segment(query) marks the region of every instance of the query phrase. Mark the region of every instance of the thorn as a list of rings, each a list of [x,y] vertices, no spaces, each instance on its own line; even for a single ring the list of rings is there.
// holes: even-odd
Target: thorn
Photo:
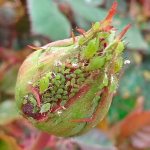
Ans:
[[[76,28],[77,32],[81,34],[85,37],[85,32],[87,32],[83,29],[81,28]]]
[[[111,8],[110,9],[108,13],[108,14],[104,20],[105,21],[111,22],[113,18],[113,17],[116,13],[117,12],[117,8],[118,4],[117,1],[114,1]]]
[[[71,34],[73,41],[74,45],[76,41],[75,39],[75,35],[73,31],[72,30]]]
[[[31,49],[35,50],[44,49],[42,47],[38,47],[30,45],[27,45],[27,47],[29,47]]]
[[[120,40],[121,40],[123,36],[124,36],[131,26],[131,24],[129,24],[126,26],[125,27],[122,31],[118,36],[117,39]]]
[[[123,45],[125,45],[126,48],[129,44],[129,42],[127,42]]]
[[[40,95],[37,89],[31,86],[29,86],[30,89],[33,95],[34,95],[37,102],[38,107],[40,107],[41,106],[41,102]]]
[[[70,121],[73,122],[78,123],[91,122],[93,121],[93,117],[89,118],[84,118],[72,120]]]
[[[123,36],[122,41],[125,41],[126,39],[126,37],[124,37]]]

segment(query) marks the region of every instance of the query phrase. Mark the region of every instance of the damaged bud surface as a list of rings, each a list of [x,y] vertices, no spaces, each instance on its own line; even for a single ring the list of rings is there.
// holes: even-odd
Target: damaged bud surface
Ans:
[[[19,112],[35,126],[44,131],[54,135],[67,137],[81,134],[96,126],[98,122],[102,120],[108,111],[112,100],[113,95],[118,86],[118,82],[119,74],[123,66],[123,61],[122,54],[125,47],[122,38],[130,26],[128,24],[119,35],[116,35],[116,29],[111,25],[112,21],[112,18],[116,12],[117,3],[115,1],[107,16],[103,21],[94,23],[90,30],[77,37],[76,38],[72,32],[72,38],[51,43],[32,53],[23,63],[19,71],[16,87],[16,100]]]

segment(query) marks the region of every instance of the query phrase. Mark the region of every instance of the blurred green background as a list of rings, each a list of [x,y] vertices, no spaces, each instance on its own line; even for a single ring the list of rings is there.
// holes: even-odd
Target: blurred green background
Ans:
[[[111,6],[114,0],[0,0],[0,145],[0,149],[9,150],[8,148],[2,148],[2,146],[11,145],[12,143],[18,147],[20,148],[20,144],[25,145],[22,137],[24,137],[26,142],[26,137],[31,129],[24,123],[21,124],[16,121],[21,119],[16,110],[14,98],[15,85],[17,74],[19,67],[25,58],[33,51],[27,46],[30,45],[39,47],[53,41],[70,37],[72,29],[77,34],[75,28],[78,27],[88,30],[93,22],[103,20],[107,13],[107,11]],[[124,55],[124,60],[130,60],[130,64],[125,64],[123,70],[118,90],[113,100],[113,102],[109,112],[103,123],[99,125],[100,130],[104,130],[111,134],[111,129],[127,118],[131,114],[138,109],[143,112],[148,112],[150,108],[150,0],[118,0],[118,13],[114,19],[113,25],[117,27],[117,31],[120,32],[123,27],[129,23],[131,23],[132,27],[127,34],[124,40],[126,41],[126,51]],[[11,129],[15,129],[11,126],[19,126],[21,129],[19,137],[21,137],[22,141],[18,142],[18,134],[15,138],[10,140],[11,142],[1,140],[6,136],[12,137]],[[132,148],[139,149],[137,145],[130,142]],[[146,145],[143,149],[149,148]],[[126,144],[125,149],[129,149]],[[9,144],[3,144],[4,141]],[[150,135],[146,138],[150,139]],[[17,141],[15,144],[13,140]],[[116,141],[122,146],[120,142]],[[36,134],[34,129],[33,133]],[[150,120],[150,116],[147,120]],[[141,128],[145,125],[141,126]]]

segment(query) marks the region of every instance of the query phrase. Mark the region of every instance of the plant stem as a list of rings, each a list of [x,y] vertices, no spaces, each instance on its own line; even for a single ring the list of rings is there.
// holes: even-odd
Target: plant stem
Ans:
[[[53,140],[53,136],[43,132],[40,132],[37,138],[31,147],[31,149],[29,150],[42,150],[46,147],[47,143],[51,141],[52,138]]]

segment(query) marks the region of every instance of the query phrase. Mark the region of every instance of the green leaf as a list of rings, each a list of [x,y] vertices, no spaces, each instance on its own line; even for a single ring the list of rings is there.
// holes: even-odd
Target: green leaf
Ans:
[[[85,134],[84,135],[72,138],[73,142],[78,143],[82,149],[87,150],[115,150],[115,146],[114,148],[112,141],[110,141],[107,135],[105,135],[107,134],[97,129],[94,129]]]
[[[93,22],[99,21],[105,18],[103,17],[106,16],[107,12],[106,10],[97,8],[87,4],[84,2],[80,0],[67,0],[67,1],[71,6],[74,12],[84,19],[88,21]]]
[[[20,118],[19,114],[18,114],[16,106],[14,101],[8,100],[3,102],[0,104],[0,125],[4,125],[9,123],[15,120]]]
[[[15,90],[16,79],[17,77],[18,70],[18,66],[16,66],[18,65],[14,66],[11,68],[6,72],[4,77],[3,80],[0,81],[0,91],[1,91],[7,94],[14,94]]]
[[[131,65],[130,66],[125,72],[124,75],[121,80],[119,84],[119,94],[123,97],[136,97],[136,96],[138,93],[137,89],[138,90],[142,90],[141,84],[142,85],[144,81],[142,74],[142,71],[139,66]]]
[[[40,34],[49,38],[53,40],[63,39],[69,37],[71,29],[70,23],[69,22],[65,17],[65,16],[61,14],[55,3],[51,0],[38,1],[37,3],[37,0],[28,0],[28,8],[32,25],[32,31],[35,33]]]
[[[98,6],[103,4],[103,0],[82,0],[80,1],[84,1],[89,5]]]
[[[116,96],[115,96],[112,102],[112,105],[111,106],[108,114],[109,122],[112,123],[119,122],[117,121],[121,120],[132,111],[133,111],[133,109],[136,103],[135,97],[131,97],[124,99],[119,95],[118,95]]]

